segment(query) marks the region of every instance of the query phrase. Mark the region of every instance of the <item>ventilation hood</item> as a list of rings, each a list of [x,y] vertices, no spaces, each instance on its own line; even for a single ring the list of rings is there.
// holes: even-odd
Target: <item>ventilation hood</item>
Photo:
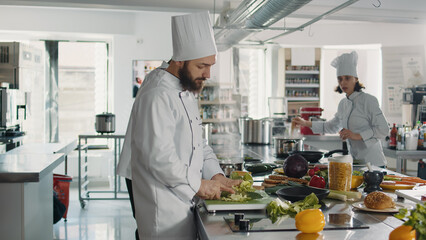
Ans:
[[[302,30],[306,27],[360,0],[349,0],[338,6],[330,10],[295,28],[274,28],[270,26],[288,16],[313,0],[244,0],[234,9],[228,9],[221,13],[214,27],[215,31],[215,37],[219,52],[220,51],[224,51],[233,46],[238,44],[252,34],[264,30],[275,30],[279,31],[276,36],[270,38],[256,43],[257,44],[262,44],[270,42],[274,39],[299,30]]]

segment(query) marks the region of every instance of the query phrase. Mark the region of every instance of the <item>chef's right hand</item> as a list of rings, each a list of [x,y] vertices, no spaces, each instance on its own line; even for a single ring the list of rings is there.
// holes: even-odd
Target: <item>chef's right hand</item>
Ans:
[[[292,125],[301,126],[312,127],[312,123],[311,121],[307,121],[302,118],[298,117],[296,117],[292,119]]]
[[[236,192],[231,188],[226,186],[218,181],[214,180],[206,180],[202,179],[200,188],[196,195],[201,198],[204,199],[220,199],[221,193],[223,191],[230,192],[231,194]]]

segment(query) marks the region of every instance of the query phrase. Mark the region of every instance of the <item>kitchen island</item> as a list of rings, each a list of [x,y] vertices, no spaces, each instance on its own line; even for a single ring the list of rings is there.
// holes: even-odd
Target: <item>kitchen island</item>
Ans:
[[[0,154],[0,223],[0,227],[1,239],[40,239],[47,240],[53,238],[53,176],[52,172],[65,158],[63,153],[56,154]]]
[[[322,231],[323,239],[334,239],[338,240],[347,239],[368,239],[383,240],[388,239],[389,233],[395,228],[401,225],[403,222],[397,218],[393,217],[393,213],[386,213],[366,212],[357,210],[351,206],[353,202],[349,201],[345,202],[331,199],[324,199],[322,209],[328,223],[335,214],[342,216],[345,221],[359,221],[368,229],[326,230]],[[201,201],[196,208],[196,219],[197,225],[201,239],[296,239],[296,236],[302,232],[298,231],[278,231],[256,232],[233,232],[223,218],[232,218],[235,211],[217,211],[214,213],[209,213]],[[272,146],[246,146],[242,146],[242,156],[250,156],[254,158],[262,158],[266,162],[273,162],[277,160],[272,154],[273,149]],[[266,210],[261,210],[241,211],[237,211],[245,213],[245,218],[266,218]],[[400,199],[392,192],[386,192],[397,202],[404,206],[410,207],[416,204],[408,200]],[[393,173],[389,170],[388,173]]]

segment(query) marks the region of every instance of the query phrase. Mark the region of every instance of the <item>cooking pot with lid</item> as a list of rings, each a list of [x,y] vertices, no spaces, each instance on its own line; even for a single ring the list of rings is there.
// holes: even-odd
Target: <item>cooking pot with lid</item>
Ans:
[[[103,114],[98,114],[96,115],[96,119],[95,126],[96,132],[103,134],[104,133],[111,133],[115,132],[115,115],[111,113],[101,113]]]
[[[303,143],[304,139],[303,138],[299,139],[293,139],[281,137],[274,137],[274,152],[275,156],[281,158],[285,158],[289,156],[292,152],[298,151],[302,151],[303,149]]]
[[[252,139],[251,143],[260,144],[270,144],[271,126],[271,119],[265,118],[264,119],[254,120],[251,121],[253,122],[252,129],[252,136],[251,134]]]

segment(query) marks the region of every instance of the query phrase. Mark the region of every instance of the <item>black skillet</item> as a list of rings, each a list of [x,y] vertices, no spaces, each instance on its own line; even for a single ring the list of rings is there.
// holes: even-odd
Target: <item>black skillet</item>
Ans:
[[[347,155],[349,151],[345,150],[339,149],[337,150],[333,150],[329,152],[325,153],[320,151],[295,151],[291,152],[291,155],[298,154],[302,155],[308,162],[313,163],[317,163],[321,158],[326,157],[330,157],[332,154],[337,153],[343,153],[343,155]]]

